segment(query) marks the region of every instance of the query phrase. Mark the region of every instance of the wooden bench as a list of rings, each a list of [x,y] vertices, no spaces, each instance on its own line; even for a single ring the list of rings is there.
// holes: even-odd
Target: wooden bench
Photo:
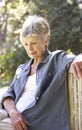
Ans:
[[[72,73],[70,72],[68,72],[68,104],[69,108],[70,122],[71,129],[69,130],[82,130],[82,80],[81,79],[79,80],[75,80]]]

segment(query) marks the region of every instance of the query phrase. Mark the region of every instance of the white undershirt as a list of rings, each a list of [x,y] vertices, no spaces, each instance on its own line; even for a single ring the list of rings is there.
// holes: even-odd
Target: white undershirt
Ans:
[[[27,80],[26,85],[23,92],[16,105],[17,110],[21,113],[22,112],[26,109],[30,108],[35,105],[36,101],[35,99],[37,91],[38,91],[38,88],[36,84],[36,74],[29,76]]]

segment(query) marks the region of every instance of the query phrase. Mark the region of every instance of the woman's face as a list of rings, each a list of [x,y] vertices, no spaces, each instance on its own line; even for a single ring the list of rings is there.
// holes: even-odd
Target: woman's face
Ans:
[[[34,59],[35,61],[35,59],[38,60],[42,60],[45,50],[45,46],[47,45],[47,41],[45,40],[46,41],[41,40],[41,38],[40,37],[31,35],[32,36],[26,37],[28,38],[23,38],[22,41],[22,43],[29,57]]]

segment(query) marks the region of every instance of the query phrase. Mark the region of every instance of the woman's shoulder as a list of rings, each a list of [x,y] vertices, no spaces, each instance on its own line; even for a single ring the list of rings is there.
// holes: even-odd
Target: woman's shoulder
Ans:
[[[64,55],[66,55],[66,52],[63,50],[56,50],[51,52],[51,57],[56,58],[58,58],[59,56],[59,58],[63,56]]]
[[[52,51],[53,56],[54,55],[59,54],[66,52],[63,50],[54,50],[56,51]]]
[[[29,63],[27,62],[19,65],[18,65],[17,69],[22,69]]]
[[[27,68],[28,68],[30,62],[28,60],[28,62],[21,64],[17,67],[16,71],[16,75],[17,75],[22,72]]]

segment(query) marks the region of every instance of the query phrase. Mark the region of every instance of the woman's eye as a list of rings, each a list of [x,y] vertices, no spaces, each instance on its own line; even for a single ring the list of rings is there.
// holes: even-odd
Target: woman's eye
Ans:
[[[31,43],[34,44],[36,44],[36,42]]]
[[[37,42],[33,42],[30,44],[25,43],[24,45],[26,46],[33,45],[37,44]]]
[[[25,44],[25,46],[28,46],[28,44]]]

